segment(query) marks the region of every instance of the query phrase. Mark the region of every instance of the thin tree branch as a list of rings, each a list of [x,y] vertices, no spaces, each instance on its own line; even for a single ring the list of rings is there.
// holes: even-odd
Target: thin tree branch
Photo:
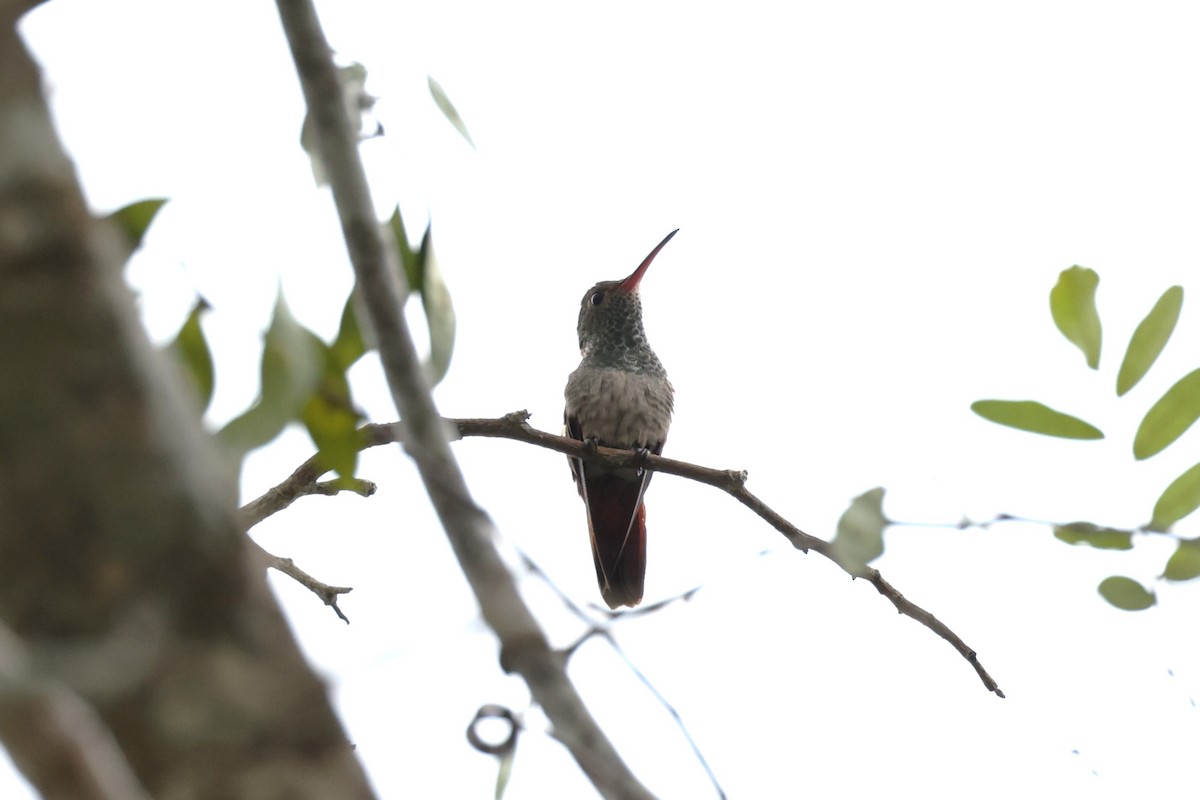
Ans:
[[[537,430],[527,424],[528,413],[523,411],[508,414],[498,419],[473,419],[451,420],[463,436],[485,436],[511,439],[543,447],[586,460],[601,460],[616,466],[642,466],[653,471],[676,475],[712,486],[728,493],[783,534],[793,546],[805,552],[813,551],[832,561],[853,578],[864,578],[894,605],[898,612],[917,621],[950,643],[973,667],[987,690],[1002,698],[1005,694],[979,661],[976,653],[952,630],[932,614],[908,600],[886,580],[877,569],[867,566],[854,567],[835,557],[830,543],[804,532],[775,511],[746,488],[747,473],[743,471],[713,469],[648,453],[589,446],[585,443]]]
[[[317,480],[329,470],[322,466],[318,456],[314,455],[298,467],[288,479],[273,487],[259,497],[241,506],[240,513],[248,530],[275,513],[288,507],[299,497],[310,495],[335,495],[345,491],[353,492],[363,497],[370,497],[378,489],[373,482],[354,478],[349,485],[343,485],[339,482]]]
[[[358,149],[358,135],[346,114],[336,68],[311,0],[276,0],[301,84],[321,159],[328,174],[346,243],[392,396],[404,421],[407,452],[412,456],[458,560],[479,603],[482,616],[501,642],[501,664],[524,677],[533,697],[553,723],[554,731],[599,792],[608,799],[645,800],[654,797],[633,775],[584,704],[566,672],[566,663],[553,649],[520,594],[494,543],[499,534],[489,517],[472,499],[449,445],[449,429],[437,411],[402,312],[404,293],[397,255],[385,239],[375,213]]]
[[[587,641],[594,637],[601,637],[607,644],[624,662],[637,679],[642,682],[674,722],[708,777],[719,800],[725,800],[727,795],[679,712],[637,666],[619,644],[611,628],[612,621],[618,618],[639,616],[654,612],[670,604],[691,598],[698,590],[698,586],[681,594],[632,609],[617,611],[593,605],[592,609],[601,613],[604,621],[597,621],[583,608],[573,600],[530,555],[517,546],[516,551],[527,569],[541,580],[568,610],[587,626],[582,636],[564,651],[569,658]]]
[[[267,567],[273,568],[290,577],[315,594],[327,605],[331,607],[338,617],[349,625],[349,620],[338,605],[338,596],[353,591],[352,587],[339,587],[326,584],[305,572],[296,565],[292,559],[273,555],[251,539],[250,544],[252,549]]]
[[[709,485],[728,493],[783,534],[793,546],[805,552],[813,551],[832,561],[853,578],[864,578],[895,606],[898,612],[917,621],[947,641],[964,657],[977,673],[987,690],[1002,698],[1005,694],[979,661],[976,653],[951,629],[931,613],[910,601],[885,579],[877,569],[867,566],[856,567],[836,558],[830,543],[804,532],[775,511],[746,488],[747,472],[715,469],[646,453],[591,446],[583,442],[537,430],[528,425],[529,412],[517,411],[498,418],[445,419],[463,438],[472,436],[508,439],[534,445],[586,460],[602,461],[613,466],[641,466],[654,471],[675,475]],[[364,448],[395,441],[398,434],[398,426],[390,424],[371,424],[362,428]]]
[[[378,489],[373,482],[355,478],[345,485],[345,481],[323,481],[317,480],[328,470],[321,465],[318,455],[314,455],[298,467],[289,478],[269,490],[259,497],[241,507],[239,513],[247,531],[268,517],[288,507],[299,497],[310,495],[335,495],[345,491],[353,492],[363,497],[370,497]],[[297,567],[292,559],[273,555],[251,539],[251,546],[267,566],[289,576],[311,591],[335,612],[338,617],[349,625],[349,621],[338,605],[338,596],[352,591],[352,587],[337,587],[324,583]]]

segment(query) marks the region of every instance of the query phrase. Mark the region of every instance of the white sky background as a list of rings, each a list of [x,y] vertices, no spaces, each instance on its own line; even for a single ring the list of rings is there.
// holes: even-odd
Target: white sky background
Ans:
[[[1124,399],[1114,398],[1115,369],[1134,325],[1169,284],[1197,289],[1200,150],[1198,14],[1190,3],[850,3],[779,5],[351,2],[321,5],[328,36],[344,58],[364,62],[387,136],[363,145],[382,217],[399,201],[414,237],[432,215],[436,251],[460,316],[454,363],[436,398],[448,416],[491,416],[526,407],[539,428],[559,430],[564,380],[578,360],[574,330],[579,298],[595,280],[624,277],[671,228],[682,228],[642,283],[647,330],[677,389],[677,412],[666,454],[716,467],[749,469],[753,491],[808,532],[828,538],[850,497],[881,484],[891,518],[937,523],[1009,513],[1048,520],[1142,524],[1163,486],[1197,460],[1197,431],[1148,463],[1134,464],[1129,445],[1141,413],[1197,362],[1200,316],[1189,294],[1175,339],[1148,378]],[[1161,605],[1138,615],[1108,608],[1094,586],[1113,572],[1153,583],[1171,547],[1141,540],[1131,554],[1065,547],[1043,526],[999,525],[987,530],[893,528],[880,568],[902,593],[940,617],[973,646],[1009,697],[995,699],[949,646],[822,558],[797,554],[768,526],[717,491],[663,475],[649,492],[649,601],[703,585],[693,600],[613,627],[629,656],[678,709],[730,797],[857,797],[885,791],[934,797],[1007,797],[1035,786],[1045,796],[1146,796],[1195,785],[1200,657],[1194,626],[1200,586],[1154,583]],[[296,316],[331,337],[351,280],[332,206],[298,145],[303,102],[272,4],[52,1],[23,26],[44,68],[62,134],[98,213],[150,195],[172,197],[130,269],[153,337],[168,340],[199,290],[216,308],[205,321],[219,369],[211,422],[220,425],[254,400],[259,348],[279,281]],[[324,675],[381,796],[490,797],[494,762],[468,748],[463,730],[482,702],[527,708],[523,684],[506,676],[413,471],[397,451],[366,454],[360,472],[381,485],[376,498],[307,498],[255,530],[259,542],[332,584],[352,585],[346,627],[301,587],[271,576],[306,651]],[[578,602],[598,602],[583,512],[561,457],[510,442],[473,440],[455,445],[473,491],[510,540],[535,557]],[[665,799],[714,796],[667,714],[599,640],[572,659],[572,676],[636,773]],[[1099,374],[1052,327],[1046,297],[1060,270],[1077,262],[1098,270],[1106,349]],[[1093,421],[1109,435],[1099,443],[1053,441],[988,425],[967,410],[981,397],[1035,398]],[[507,798],[590,797],[574,764],[531,713]],[[312,449],[296,430],[248,462],[242,488],[248,499],[285,477]],[[354,368],[357,398],[375,421],[395,417],[373,358]],[[558,643],[571,643],[582,627],[531,577],[524,584]],[[460,139],[427,96],[426,74],[441,82],[469,124],[478,152]],[[19,778],[0,775],[0,797],[29,797]]]

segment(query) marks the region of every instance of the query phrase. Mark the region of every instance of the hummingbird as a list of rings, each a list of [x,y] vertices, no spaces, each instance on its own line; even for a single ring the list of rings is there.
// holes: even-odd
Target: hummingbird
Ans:
[[[577,327],[582,362],[569,376],[565,391],[565,426],[568,437],[601,446],[661,454],[673,412],[673,388],[661,363],[650,346],[643,327],[639,285],[654,258],[679,229],[668,234],[626,279],[596,283],[582,298]],[[644,495],[651,473],[636,466],[613,468],[569,457],[571,471],[586,508],[595,567],[601,595],[609,607],[635,606],[642,600],[646,561],[646,537]]]

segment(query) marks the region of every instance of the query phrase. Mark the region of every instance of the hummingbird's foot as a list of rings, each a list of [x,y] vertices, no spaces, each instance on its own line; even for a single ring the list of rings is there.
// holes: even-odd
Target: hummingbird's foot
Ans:
[[[599,442],[597,438],[585,438],[583,442],[590,455],[594,455],[598,452]]]
[[[645,471],[645,465],[651,452],[650,449],[644,446],[636,446],[631,450],[634,454],[634,466],[636,466],[636,473],[638,478],[642,477]]]

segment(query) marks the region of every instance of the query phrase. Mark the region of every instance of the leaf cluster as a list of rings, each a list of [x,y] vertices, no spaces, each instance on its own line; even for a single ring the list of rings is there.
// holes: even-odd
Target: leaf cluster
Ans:
[[[356,290],[352,290],[345,302],[337,335],[329,343],[294,318],[281,291],[277,297],[271,321],[265,334],[260,366],[260,391],[255,403],[216,432],[216,438],[239,464],[246,454],[274,440],[288,424],[302,423],[316,446],[321,465],[337,474],[339,483],[352,486],[362,442],[359,429],[363,416],[354,403],[348,370],[371,348],[358,322]],[[400,252],[410,293],[420,294],[429,328],[431,351],[426,367],[434,385],[447,375],[453,349],[456,325],[450,294],[434,259],[430,227],[426,228],[419,246],[414,248],[408,240],[398,207],[386,226]],[[181,364],[193,387],[201,413],[210,406],[215,386],[214,363],[201,320],[212,306],[202,297],[196,301],[180,329],[165,349]],[[112,213],[107,219],[120,233],[130,255],[139,247],[150,225],[166,200],[154,199],[135,202]]]
[[[1082,521],[1054,526],[1055,537],[1062,541],[1104,549],[1131,550],[1134,532],[1169,533],[1173,525],[1200,508],[1200,462],[1174,479],[1160,494],[1145,525],[1131,531]],[[1063,271],[1050,293],[1050,311],[1058,331],[1081,351],[1089,368],[1100,369],[1102,345],[1102,326],[1096,300],[1099,277],[1096,271],[1075,265]],[[1200,417],[1200,368],[1178,379],[1143,415],[1132,442],[1132,454],[1138,462],[1153,457],[1178,440]],[[1167,288],[1132,333],[1117,373],[1115,391],[1122,398],[1144,378],[1168,344],[1180,316],[1185,291],[1178,285]],[[1038,401],[986,399],[972,403],[972,411],[991,422],[1034,433],[1068,439],[1093,440],[1105,438],[1101,428],[1074,415],[1058,411]],[[1099,583],[1099,593],[1113,605],[1128,610],[1142,610],[1155,604],[1154,593],[1129,577],[1113,576]],[[1162,577],[1175,582],[1200,578],[1200,540],[1182,539],[1166,564]]]

